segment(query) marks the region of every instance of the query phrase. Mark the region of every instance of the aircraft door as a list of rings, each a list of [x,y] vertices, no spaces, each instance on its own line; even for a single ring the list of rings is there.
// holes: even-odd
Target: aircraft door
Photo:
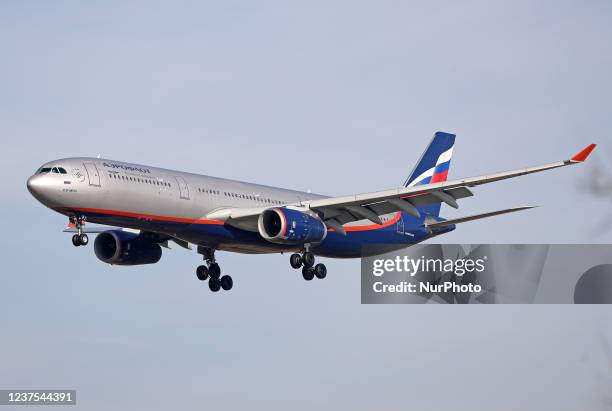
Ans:
[[[400,211],[400,216],[397,222],[397,233],[402,234],[404,234],[404,224],[403,217]]]
[[[89,163],[84,163],[84,166],[86,170],[88,177],[89,185],[92,186],[100,187],[100,176],[97,168],[95,164],[91,162],[87,162]]]
[[[181,177],[176,176],[174,177],[177,182],[179,188],[180,198],[183,199],[189,200],[190,199],[189,194],[189,189],[187,184],[185,180]]]

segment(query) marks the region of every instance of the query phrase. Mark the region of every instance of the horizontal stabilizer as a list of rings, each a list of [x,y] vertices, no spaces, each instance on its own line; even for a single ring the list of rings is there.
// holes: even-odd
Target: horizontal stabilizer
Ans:
[[[510,213],[530,209],[537,206],[524,206],[522,207],[518,207],[501,210],[480,214],[463,217],[455,219],[448,220],[430,223],[426,223],[427,228],[439,228],[451,225],[453,225],[470,221],[490,217]]]

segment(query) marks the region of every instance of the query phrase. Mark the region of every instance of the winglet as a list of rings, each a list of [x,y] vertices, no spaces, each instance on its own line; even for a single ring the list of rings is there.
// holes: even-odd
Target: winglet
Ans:
[[[581,162],[585,161],[590,154],[595,148],[597,144],[591,144],[585,148],[569,160],[576,162]]]

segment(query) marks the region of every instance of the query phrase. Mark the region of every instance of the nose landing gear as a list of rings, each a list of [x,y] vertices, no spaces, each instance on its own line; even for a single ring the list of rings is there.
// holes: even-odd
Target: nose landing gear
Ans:
[[[312,280],[315,276],[319,279],[325,278],[327,274],[327,270],[325,265],[321,263],[315,265],[315,257],[313,253],[309,251],[305,251],[301,256],[299,253],[295,253],[290,256],[290,264],[292,268],[297,269],[302,268],[302,272],[303,278],[307,281]]]
[[[69,222],[74,225],[77,230],[77,234],[74,234],[72,238],[72,242],[75,247],[82,246],[86,246],[88,243],[88,235],[82,232],[82,228],[85,221],[85,217],[81,216],[73,216],[69,218]]]
[[[214,249],[206,247],[198,246],[198,253],[202,254],[206,264],[198,266],[196,270],[196,276],[200,281],[204,281],[208,280],[209,289],[213,292],[217,292],[221,289],[228,291],[232,289],[233,285],[233,280],[231,276],[227,275],[221,276],[221,270],[219,265],[216,261],[214,255]]]

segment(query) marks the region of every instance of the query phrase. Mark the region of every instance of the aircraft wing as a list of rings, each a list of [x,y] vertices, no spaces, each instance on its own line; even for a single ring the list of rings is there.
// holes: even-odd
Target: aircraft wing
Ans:
[[[96,234],[104,232],[108,230],[117,230],[117,227],[109,226],[87,226],[83,225],[81,232],[87,234]],[[78,231],[74,224],[71,223],[62,231],[68,233],[77,233]]]
[[[458,208],[457,200],[474,195],[469,188],[477,186],[520,176],[584,162],[597,145],[591,144],[569,159],[542,165],[495,173],[462,179],[405,187],[382,191],[313,200],[301,203],[318,214],[329,227],[340,233],[345,234],[343,225],[352,222],[367,219],[376,224],[382,224],[379,216],[399,211],[404,211],[416,217],[420,216],[417,207],[426,204],[443,202],[454,208]],[[246,209],[226,209],[210,214],[207,218],[222,220],[231,225],[251,231],[257,231],[257,217],[265,209],[270,207]]]
[[[420,216],[416,206],[432,203],[443,202],[454,208],[459,208],[456,200],[473,195],[469,188],[480,185],[524,175],[580,163],[584,161],[597,145],[591,144],[569,159],[542,165],[456,180],[406,187],[383,191],[340,197],[315,200],[309,202],[308,206],[319,214],[328,226],[339,232],[343,232],[342,225],[357,220],[367,219],[377,224],[381,223],[378,216],[397,211],[404,211],[415,216]]]
[[[147,231],[111,226],[104,226],[98,225],[92,226],[84,224],[81,230],[82,233],[87,234],[97,234],[112,230],[118,230],[132,232],[141,236],[145,236],[158,243],[165,248],[169,248],[168,241],[172,241],[183,248],[192,249],[188,242],[172,236]],[[74,234],[79,233],[74,223],[70,223],[62,232]]]

